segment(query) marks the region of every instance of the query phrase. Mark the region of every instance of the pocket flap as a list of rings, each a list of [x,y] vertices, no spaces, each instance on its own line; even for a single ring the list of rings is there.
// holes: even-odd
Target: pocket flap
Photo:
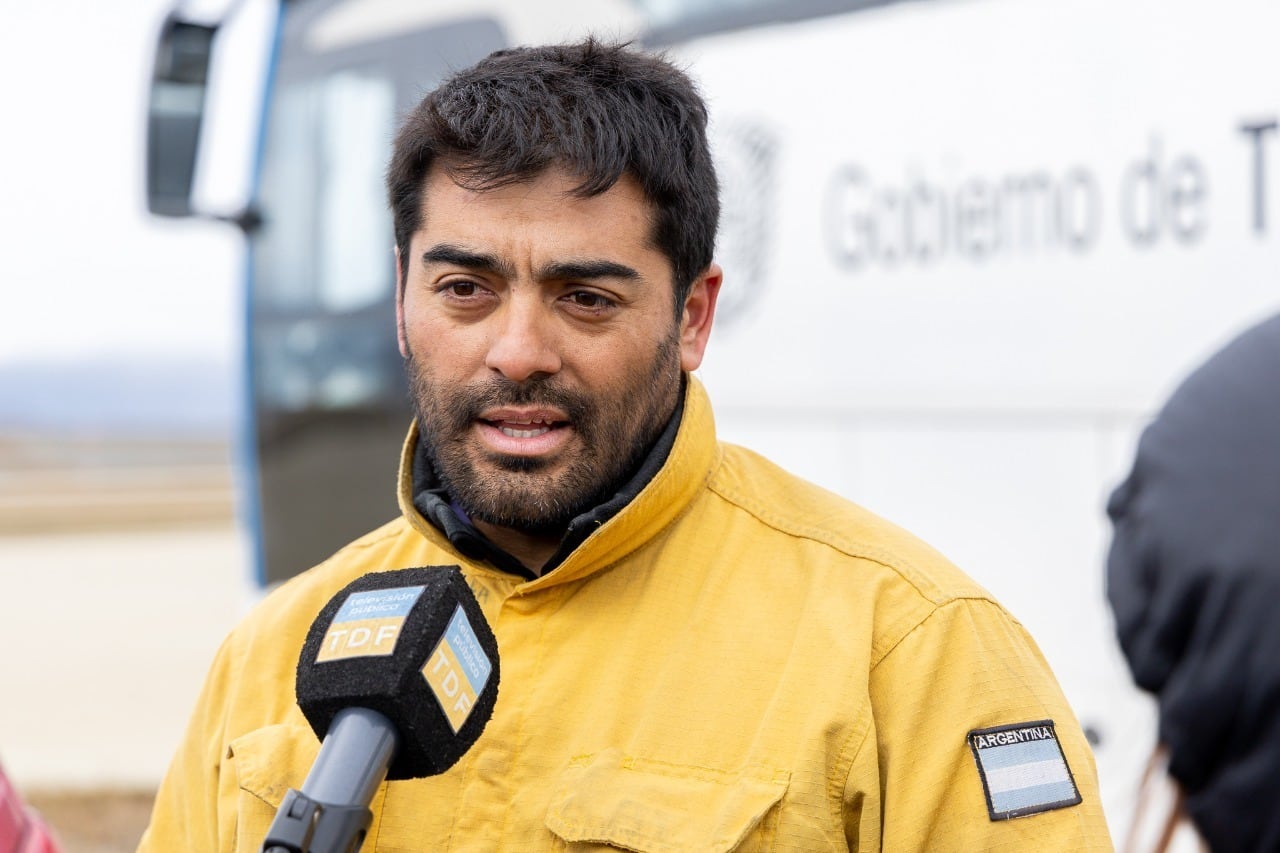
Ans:
[[[302,729],[286,724],[276,724],[252,731],[233,740],[229,746],[229,756],[233,759],[238,783],[242,790],[259,798],[277,809],[290,787],[300,789],[320,749],[319,741],[310,729]]]
[[[732,773],[626,757],[619,750],[611,749],[592,756],[575,759],[556,781],[546,819],[547,827],[565,842],[596,843],[644,853],[667,853],[671,851],[730,851],[740,844],[782,798],[789,784],[789,772]]]
[[[281,802],[290,788],[300,788],[319,750],[318,738],[309,730],[285,724],[276,724],[249,732],[230,741],[227,755],[239,792],[236,802],[234,833],[237,853],[260,852],[262,842],[272,823]]]

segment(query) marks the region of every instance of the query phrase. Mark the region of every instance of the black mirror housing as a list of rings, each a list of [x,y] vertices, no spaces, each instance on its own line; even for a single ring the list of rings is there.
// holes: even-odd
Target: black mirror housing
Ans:
[[[150,91],[147,144],[147,201],[150,212],[157,215],[179,217],[192,216],[191,197],[196,166],[213,43],[218,26],[180,20],[171,15],[164,22],[158,41]]]

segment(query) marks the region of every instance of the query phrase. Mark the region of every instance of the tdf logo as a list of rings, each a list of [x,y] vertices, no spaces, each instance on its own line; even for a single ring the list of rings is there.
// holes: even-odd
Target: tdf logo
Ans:
[[[363,656],[384,656],[393,654],[403,620],[393,618],[347,623],[342,626],[334,625],[325,636],[317,662]]]
[[[455,611],[443,636],[421,671],[454,731],[458,732],[466,721],[479,695],[483,691],[492,671],[492,664],[481,647],[463,610],[459,607]]]
[[[388,656],[393,654],[407,615],[425,587],[416,586],[381,590],[364,591],[351,594],[336,614],[327,631],[316,658],[317,663],[350,658],[374,656]]]

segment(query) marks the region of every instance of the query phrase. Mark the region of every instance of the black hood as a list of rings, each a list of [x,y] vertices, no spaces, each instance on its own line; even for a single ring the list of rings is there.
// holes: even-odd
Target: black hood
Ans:
[[[1115,529],[1107,566],[1107,594],[1115,616],[1119,640],[1137,684],[1158,698],[1160,738],[1170,750],[1170,771],[1185,790],[1189,813],[1214,851],[1280,850],[1280,673],[1280,315],[1246,331],[1187,378],[1142,435],[1132,472],[1111,496],[1107,510]]]

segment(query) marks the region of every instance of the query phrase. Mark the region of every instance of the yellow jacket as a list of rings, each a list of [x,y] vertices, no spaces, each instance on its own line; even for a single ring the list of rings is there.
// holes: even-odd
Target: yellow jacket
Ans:
[[[151,825],[139,849],[150,851],[256,851],[287,788],[300,788],[319,745],[295,704],[292,685],[299,650],[313,618],[336,591],[364,572],[446,563],[459,563],[498,639],[502,674],[496,710],[476,745],[449,771],[437,777],[386,783],[379,789],[365,851],[626,849],[640,851],[800,850],[1071,851],[1111,849],[1088,746],[1047,665],[1026,631],[979,587],[919,540],[840,498],[799,480],[745,449],[717,443],[709,403],[699,383],[690,380],[680,432],[663,468],[625,509],[597,530],[553,572],[530,582],[469,561],[413,509],[410,470],[415,435],[411,432],[399,481],[402,516],[270,594],[230,635],[217,655],[185,738],[159,791]],[[1001,770],[981,747],[1012,740],[1012,734],[968,735],[1015,724],[1048,750],[1055,731],[1082,802],[1007,821],[991,819],[1014,801],[988,796],[1030,765]]]

